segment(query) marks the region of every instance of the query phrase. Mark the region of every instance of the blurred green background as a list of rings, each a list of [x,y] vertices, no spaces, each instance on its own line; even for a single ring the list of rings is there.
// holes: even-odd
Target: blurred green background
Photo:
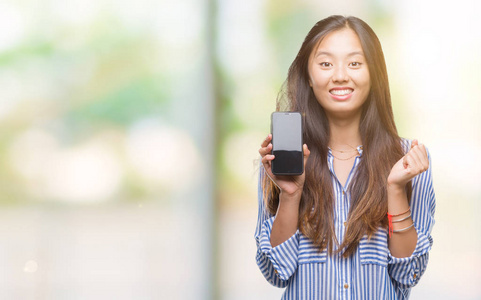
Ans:
[[[397,125],[401,137],[417,138],[428,146],[432,157],[437,206],[433,248],[428,268],[419,285],[412,292],[412,299],[481,299],[481,241],[479,216],[481,212],[481,159],[478,152],[481,147],[481,57],[480,4],[476,1],[393,1],[371,0],[356,1],[220,0],[144,0],[132,1],[98,0],[5,0],[0,3],[0,277],[0,299],[279,299],[282,292],[265,281],[256,265],[254,232],[257,215],[257,149],[269,130],[269,118],[288,69],[309,29],[319,20],[332,14],[353,15],[364,19],[379,36],[385,52]]]

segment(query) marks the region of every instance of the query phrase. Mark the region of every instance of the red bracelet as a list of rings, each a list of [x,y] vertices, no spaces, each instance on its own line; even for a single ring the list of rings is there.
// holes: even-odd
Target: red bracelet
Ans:
[[[402,213],[394,215],[392,215],[388,213],[387,213],[389,225],[389,238],[393,237],[392,236],[393,230],[392,220],[392,217],[395,217],[403,215],[410,211],[410,207],[408,210]]]

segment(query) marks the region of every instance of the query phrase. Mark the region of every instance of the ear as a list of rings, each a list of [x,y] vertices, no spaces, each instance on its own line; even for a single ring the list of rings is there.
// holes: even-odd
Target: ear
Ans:
[[[313,84],[312,86],[312,81],[309,75],[308,82],[310,87],[312,88]]]
[[[310,87],[312,88],[313,86],[313,81],[311,75],[309,71],[309,67],[307,70],[307,74],[305,75],[307,75],[307,79]]]

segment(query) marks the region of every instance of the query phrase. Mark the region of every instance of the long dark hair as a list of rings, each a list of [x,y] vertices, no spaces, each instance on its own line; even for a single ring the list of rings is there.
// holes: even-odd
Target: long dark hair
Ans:
[[[366,234],[370,237],[382,226],[387,227],[387,178],[393,166],[404,154],[394,121],[386,67],[381,45],[373,30],[363,21],[355,17],[331,16],[316,23],[306,37],[295,59],[289,69],[288,76],[277,102],[277,110],[281,110],[281,104],[287,99],[287,110],[299,111],[303,114],[304,140],[311,152],[305,171],[306,178],[300,204],[298,226],[301,232],[312,240],[321,250],[327,247],[329,252],[333,253],[333,245],[339,245],[338,251],[344,251],[344,256],[349,256],[355,251],[362,236]],[[367,62],[371,81],[371,89],[362,109],[360,124],[360,132],[363,145],[363,155],[350,186],[351,201],[345,237],[340,246],[337,240],[334,227],[334,197],[330,172],[328,168],[328,145],[330,136],[329,123],[324,110],[317,100],[309,84],[308,63],[312,51],[328,33],[350,27],[358,36]],[[263,182],[263,189],[269,212],[275,215],[279,202],[279,190],[266,175]],[[408,200],[412,191],[408,187]]]

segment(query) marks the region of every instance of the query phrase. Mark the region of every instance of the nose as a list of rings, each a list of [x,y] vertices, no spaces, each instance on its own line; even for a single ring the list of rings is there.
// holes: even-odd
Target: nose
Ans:
[[[332,80],[335,82],[346,82],[350,79],[349,78],[346,68],[345,68],[342,66],[337,66],[334,70],[333,77],[332,75]]]

